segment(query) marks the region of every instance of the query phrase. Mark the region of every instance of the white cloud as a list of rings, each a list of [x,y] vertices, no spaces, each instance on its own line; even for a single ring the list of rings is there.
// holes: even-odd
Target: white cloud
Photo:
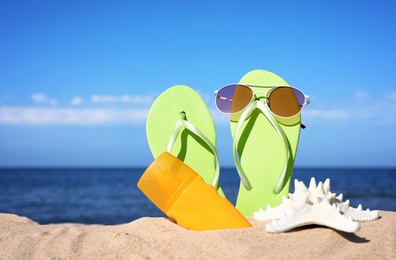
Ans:
[[[70,108],[48,108],[26,107],[0,107],[0,124],[17,125],[93,125],[116,124],[122,124],[141,125],[145,123],[148,111],[147,109],[120,110],[112,109],[104,109],[86,108],[82,109]]]
[[[113,103],[118,102],[118,98],[117,96],[105,95],[94,95],[92,96],[91,97],[91,101],[94,103]]]
[[[317,118],[333,120],[340,120],[347,119],[349,116],[348,112],[344,111],[345,110],[333,109],[326,110],[324,109],[314,109],[310,110],[306,109],[308,110],[303,111],[303,116],[309,118]]]
[[[3,105],[0,109],[0,124],[7,124],[54,125],[59,124],[82,125],[125,124],[135,124],[144,125],[149,108],[154,99],[151,95],[124,95],[120,96],[112,95],[92,95],[90,102],[80,96],[76,96],[69,101],[71,106],[62,108],[56,107],[57,102],[44,94],[36,93],[32,95],[33,101],[37,104],[42,104],[53,105],[50,107],[19,107]],[[303,120],[311,124],[320,123],[330,124],[339,123],[347,124],[354,123],[366,123],[371,125],[392,124],[396,124],[396,92],[386,93],[380,96],[374,96],[369,93],[360,91],[350,98],[344,99],[340,99],[327,103],[321,102],[316,104],[315,99],[302,111],[302,116]],[[229,124],[229,116],[222,114],[215,109],[213,104],[208,103],[214,120],[218,124]],[[125,107],[114,106],[120,103],[138,105],[132,109]],[[106,108],[94,106],[96,104],[108,104]],[[77,107],[82,104],[86,105],[83,107]],[[85,107],[90,103],[91,107]]]
[[[355,98],[359,100],[366,100],[370,98],[369,94],[367,92],[361,91],[357,91],[355,94]]]
[[[74,97],[70,102],[70,103],[72,106],[76,106],[80,105],[84,103],[84,99],[82,97],[78,96]]]
[[[334,123],[334,121],[340,122],[361,123],[366,123],[371,125],[396,124],[396,92],[384,94],[379,96],[365,92],[359,91],[355,93],[353,98],[346,99],[332,102],[333,103],[326,103],[318,104],[315,108],[315,100],[302,112],[302,117],[313,121],[318,120],[325,120],[330,123]]]
[[[146,104],[151,104],[154,100],[153,96],[148,95],[144,96],[136,95],[124,95],[120,96],[110,95],[92,95],[90,100],[94,103],[127,103],[139,105]]]
[[[35,93],[31,95],[32,100],[37,104],[44,104],[48,105],[55,106],[58,104],[56,100],[48,97],[45,94],[41,93]]]
[[[35,94],[31,94],[33,95],[31,96],[34,102],[37,103],[42,103],[46,101],[47,99],[46,95],[41,93],[33,93]]]
[[[394,101],[396,101],[396,92],[393,92],[387,95],[389,99],[389,100]]]
[[[81,96],[75,96],[69,102],[69,106],[65,107],[59,107],[57,101],[42,93],[32,93],[31,98],[34,103],[34,106],[10,106],[3,103],[0,107],[0,124],[17,125],[94,125],[117,124],[144,125],[145,123],[149,108],[154,100],[152,96],[148,95],[144,96],[136,95],[124,95],[120,96],[112,95],[92,95],[90,100],[85,99]],[[128,107],[115,106],[120,103],[128,104]],[[106,107],[98,107],[97,104],[107,104]],[[130,105],[135,105],[131,109]]]

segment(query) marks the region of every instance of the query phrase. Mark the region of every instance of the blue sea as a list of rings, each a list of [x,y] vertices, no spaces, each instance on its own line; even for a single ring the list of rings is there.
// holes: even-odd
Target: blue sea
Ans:
[[[109,225],[127,223],[144,216],[166,216],[150,202],[137,187],[137,183],[145,168],[81,168],[44,168],[24,169],[9,168],[0,170],[0,213],[10,213],[25,216],[41,224],[58,223],[66,223],[102,224]],[[344,193],[344,200],[349,199],[352,206],[356,207],[359,203],[365,208],[381,210],[396,211],[396,169],[308,168],[296,168],[293,173],[293,178],[302,181],[308,186],[312,176],[318,182],[330,177],[332,193]],[[222,168],[220,183],[228,199],[235,204],[239,186],[239,180],[236,170],[232,168]],[[291,191],[294,192],[294,181],[291,186]]]

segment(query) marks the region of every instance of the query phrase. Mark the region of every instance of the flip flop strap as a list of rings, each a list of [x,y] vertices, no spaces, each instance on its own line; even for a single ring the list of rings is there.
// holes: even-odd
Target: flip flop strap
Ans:
[[[217,189],[219,180],[220,170],[219,156],[215,147],[209,139],[197,128],[192,124],[186,120],[184,119],[186,118],[184,113],[182,113],[181,118],[177,121],[173,132],[168,143],[166,151],[170,153],[171,150],[176,140],[183,128],[185,128],[196,135],[197,136],[208,145],[214,155],[215,159],[215,174],[214,179],[212,183],[212,186]]]
[[[238,153],[237,146],[237,140],[239,140],[239,133],[244,122],[253,110],[258,109],[264,114],[271,124],[275,129],[283,141],[286,158],[282,171],[275,188],[273,193],[278,194],[282,189],[285,178],[289,160],[290,148],[287,137],[278,122],[272,114],[268,109],[262,102],[258,101],[254,101],[247,107],[241,115],[236,128],[234,137],[233,148],[233,156],[237,171],[240,177],[242,182],[247,190],[251,190],[252,187],[248,178],[242,167],[240,161],[240,157]]]

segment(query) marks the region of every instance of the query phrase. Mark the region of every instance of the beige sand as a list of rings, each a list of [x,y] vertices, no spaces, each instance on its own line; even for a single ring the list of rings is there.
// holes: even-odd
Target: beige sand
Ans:
[[[0,259],[176,259],[261,259],[265,258],[284,259],[378,259],[396,259],[396,212],[380,211],[381,219],[372,222],[362,223],[361,230],[354,234],[339,232],[329,228],[318,226],[311,226],[300,228],[290,232],[278,234],[270,234],[265,231],[265,223],[249,218],[253,228],[196,232],[184,229],[164,218],[142,218],[127,224],[111,226],[97,225],[63,224],[40,225],[26,218],[8,214],[0,214]]]

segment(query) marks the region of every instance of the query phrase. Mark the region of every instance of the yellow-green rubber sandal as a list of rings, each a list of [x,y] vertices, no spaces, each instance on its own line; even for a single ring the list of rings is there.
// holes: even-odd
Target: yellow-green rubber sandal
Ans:
[[[260,97],[263,97],[272,87],[258,87],[261,86],[288,86],[287,82],[277,75],[271,72],[263,70],[253,70],[241,78],[240,83],[249,85],[256,93],[256,99],[246,108],[240,113],[231,115],[230,122],[231,130],[233,138],[233,148],[234,160],[241,182],[236,204],[236,208],[245,216],[251,216],[261,208],[266,209],[268,205],[274,207],[280,204],[283,196],[288,196],[293,168],[298,145],[301,126],[301,114],[291,118],[278,118],[273,115]]]
[[[165,91],[157,97],[149,111],[146,123],[146,133],[150,149],[155,159],[164,152],[169,152],[181,160],[201,176],[207,184],[214,186],[220,195],[225,196],[219,184],[219,158],[215,147],[216,141],[216,131],[212,117],[204,101],[196,91],[189,87],[182,85],[178,85],[170,88]]]

